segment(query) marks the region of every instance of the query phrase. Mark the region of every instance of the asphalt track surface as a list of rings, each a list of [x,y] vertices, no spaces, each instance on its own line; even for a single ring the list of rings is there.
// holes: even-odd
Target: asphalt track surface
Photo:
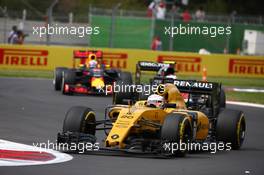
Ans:
[[[246,113],[247,127],[246,139],[242,149],[238,151],[232,151],[218,152],[214,154],[209,153],[189,154],[185,158],[167,159],[139,158],[119,156],[106,156],[75,154],[73,160],[63,163],[47,165],[28,166],[18,167],[0,167],[0,175],[55,175],[104,174],[113,175],[136,174],[149,174],[153,175],[168,174],[193,174],[197,175],[216,174],[234,174],[241,175],[245,174],[264,175],[264,131],[263,127],[264,123],[264,108],[245,107],[232,105],[227,105],[228,108],[242,110]],[[60,93],[53,91],[52,80],[30,79],[0,78],[0,138],[11,141],[32,145],[32,143],[40,142],[55,141],[57,132],[61,130],[65,113],[71,106],[78,105],[84,105],[93,108],[96,112],[99,119],[103,117],[103,108],[112,102],[110,97],[85,96],[65,96]],[[99,139],[102,139],[103,135],[99,133]]]

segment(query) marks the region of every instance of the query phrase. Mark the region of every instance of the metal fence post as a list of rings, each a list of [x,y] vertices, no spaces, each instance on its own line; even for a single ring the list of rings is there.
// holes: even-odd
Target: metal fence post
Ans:
[[[169,39],[169,50],[172,51],[173,49],[174,44],[173,41],[173,37],[170,36]],[[174,26],[174,19],[175,15],[174,17],[174,12],[171,12],[171,30]]]
[[[92,4],[89,4],[88,20],[87,22],[91,27],[92,25]],[[91,37],[93,36],[89,35],[88,36],[88,46],[91,46]]]
[[[110,26],[109,41],[109,47],[112,48],[113,46],[113,37],[115,22],[115,18],[117,9],[121,6],[121,3],[118,3],[117,5],[112,8],[112,13]]]
[[[72,24],[73,22],[73,17],[74,19],[73,14],[73,12],[70,12],[69,15],[69,24]]]
[[[226,47],[227,53],[230,53],[230,36],[232,33],[232,31],[230,35],[227,35],[226,40]],[[231,24],[232,20],[230,19],[229,18],[227,25],[228,26],[232,27],[232,22]],[[231,29],[232,29],[232,28],[231,27]]]
[[[154,37],[155,33],[155,16],[156,15],[152,14],[151,21],[151,26],[150,37],[150,41],[151,45],[150,43],[150,48],[151,50],[152,41]]]
[[[54,6],[58,3],[58,0],[54,0],[47,10],[48,24],[48,26],[51,25],[52,19],[52,14]],[[46,44],[49,45],[50,43],[50,36],[48,32],[48,29],[47,31],[47,37]]]
[[[6,43],[7,39],[6,32],[7,34],[7,17],[8,19],[7,7],[5,6],[4,8],[0,7],[0,9],[3,14],[4,19],[3,32],[3,43]]]

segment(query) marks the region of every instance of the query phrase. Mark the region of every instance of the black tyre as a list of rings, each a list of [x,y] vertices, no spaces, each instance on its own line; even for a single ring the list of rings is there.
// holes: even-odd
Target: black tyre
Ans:
[[[228,109],[224,109],[220,114],[217,119],[216,132],[217,137],[217,141],[222,142],[226,143],[224,144],[231,143],[232,150],[233,149],[240,149],[240,148],[242,145],[245,138],[246,123],[245,118],[243,112],[235,110]]]
[[[67,68],[63,67],[57,67],[59,68],[55,68],[54,75],[54,87],[56,91],[57,91],[61,90],[62,80],[63,72],[67,70]]]
[[[92,109],[82,106],[75,106],[71,108],[70,108],[65,117],[63,127],[63,132],[75,132],[84,133],[88,134],[95,135],[96,127],[96,123],[95,125],[96,120],[94,111]]]
[[[66,70],[68,71],[64,71],[64,77],[63,75],[64,81],[64,83],[70,84],[74,84],[76,79],[76,74],[75,70]]]
[[[173,114],[168,114],[165,119],[161,129],[161,138],[163,153],[166,155],[173,156],[184,157],[187,152],[188,152],[187,147],[187,145],[186,145],[191,138],[191,126],[189,121],[187,118],[180,114],[175,114],[171,113]],[[170,148],[172,148],[172,143],[173,144],[175,145],[173,146],[175,149],[172,153],[172,149],[168,149],[169,148],[165,146],[165,144],[170,145]],[[185,147],[181,147],[184,149],[180,149],[180,144],[185,144]]]
[[[224,89],[225,88],[221,88],[220,95],[220,106],[221,108],[225,108],[226,106],[226,95]]]
[[[75,84],[76,77],[76,73],[75,70],[67,70],[63,72],[62,83],[62,88],[61,90],[63,94],[66,94],[70,95],[72,93],[70,92],[66,92],[65,89],[65,84],[71,85]]]
[[[133,92],[129,92],[128,86],[126,89],[122,89],[125,91],[121,92],[123,91],[118,92],[114,92],[113,97],[113,104],[128,104],[126,100],[125,102],[124,99],[128,100],[131,99],[131,101],[134,93]],[[116,86],[119,87],[124,87],[124,85],[132,85],[133,83],[132,74],[129,72],[120,72],[120,76],[118,80],[116,82]],[[121,91],[121,88],[120,89]]]

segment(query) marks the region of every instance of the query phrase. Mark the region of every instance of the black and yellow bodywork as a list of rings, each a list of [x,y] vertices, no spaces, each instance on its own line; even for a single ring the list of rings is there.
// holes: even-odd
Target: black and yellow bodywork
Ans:
[[[187,109],[184,100],[179,91],[173,84],[165,84],[164,91],[161,95],[165,97],[168,104],[175,104],[176,108],[172,105],[161,109],[146,106],[146,101],[140,101],[136,102],[133,106],[119,107],[114,107],[110,110],[109,115],[110,118],[115,120],[112,128],[105,141],[105,146],[118,146],[121,148],[125,148],[126,145],[124,143],[131,133],[133,136],[134,134],[139,135],[146,131],[155,133],[159,133],[161,127],[157,127],[149,126],[147,123],[154,123],[158,125],[162,126],[163,122],[167,115],[171,113],[180,115],[185,117],[191,125],[194,123],[194,119],[193,116],[195,116],[195,122],[196,122],[195,126],[200,126],[195,135],[192,139],[201,141],[206,139],[208,135],[209,127],[209,120],[207,116],[203,113],[199,111],[191,111]],[[145,125],[142,120],[147,121]],[[197,129],[192,127],[191,130]]]
[[[148,106],[146,101],[137,101],[132,105],[114,105],[108,106],[105,110],[105,119],[96,121],[94,112],[90,108],[82,107],[74,107],[69,110],[64,121],[63,132],[58,135],[58,142],[76,142],[76,135],[80,137],[80,133],[85,134],[88,136],[95,135],[95,131],[100,130],[104,130],[106,134],[103,144],[103,148],[118,150],[137,150],[143,152],[148,152],[161,154],[164,153],[163,144],[167,142],[186,143],[197,142],[195,143],[210,142],[231,142],[234,149],[239,149],[243,142],[245,134],[245,120],[243,112],[239,111],[229,111],[225,109],[220,109],[218,99],[221,87],[216,84],[209,84],[198,86],[186,82],[177,85],[170,83],[158,85],[156,93],[164,97],[165,103],[162,108],[156,108]],[[205,99],[204,104],[192,105],[190,101],[195,102],[194,97],[186,102],[181,94],[184,89],[189,92],[193,92],[201,98]],[[191,85],[191,87],[181,87],[181,85]],[[177,152],[184,156],[186,152]],[[77,138],[77,142],[80,142],[81,138]],[[227,121],[231,123],[228,124],[224,123]],[[201,90],[205,87],[204,91]]]

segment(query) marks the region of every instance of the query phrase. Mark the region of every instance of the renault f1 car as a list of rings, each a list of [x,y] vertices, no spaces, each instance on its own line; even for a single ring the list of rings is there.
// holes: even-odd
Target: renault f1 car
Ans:
[[[176,86],[171,83],[162,84],[158,86],[156,93],[164,97],[166,101],[161,108],[156,108],[147,105],[146,101],[138,101],[133,105],[121,105],[117,104],[108,106],[105,110],[104,120],[99,120],[96,116],[95,112],[90,108],[83,106],[75,106],[69,109],[65,117],[62,133],[58,133],[57,143],[67,143],[65,144],[77,143],[96,142],[96,132],[99,130],[104,130],[106,135],[103,141],[104,146],[100,146],[99,151],[113,151],[137,154],[136,153],[159,155],[166,156],[183,156],[188,152],[188,148],[178,149],[173,151],[165,145],[185,144],[192,143],[222,143],[230,146],[230,149],[240,149],[243,143],[245,137],[246,123],[244,113],[240,111],[222,108],[220,106],[219,94],[221,89],[219,83],[202,82],[181,80],[177,80]],[[191,101],[185,102],[180,92],[184,92],[194,96],[198,94],[199,99]]]
[[[75,93],[82,94],[107,94],[111,94],[112,86],[114,82],[119,81],[123,81],[128,83],[132,83],[132,75],[128,72],[122,72],[121,70],[110,68],[104,64],[103,55],[102,51],[81,51],[77,50],[79,51],[74,51],[73,66],[71,69],[62,67],[56,68],[54,74],[54,84],[55,90],[60,90],[64,94],[70,95]],[[97,64],[96,66],[92,67],[89,66],[89,62],[92,60],[96,60]],[[75,69],[76,59],[80,59],[80,66]]]
[[[155,85],[170,81],[176,80],[178,79],[176,75],[175,74],[177,71],[175,67],[176,67],[176,63],[171,61],[166,61],[161,63],[146,61],[139,61],[136,66],[135,83],[138,84],[144,84],[141,82],[142,76],[142,72],[156,72],[156,76],[155,74],[153,78],[150,78],[149,83],[151,85]],[[224,89],[220,84],[221,88],[220,95],[220,106],[225,108],[226,104],[226,97]],[[141,93],[139,94],[135,94],[134,97],[136,97],[136,100],[146,100],[147,96]],[[124,100],[123,104],[126,104],[127,99],[129,97],[124,94],[118,94],[120,95],[115,98],[121,98],[126,99],[126,100]],[[184,95],[186,94],[181,94]]]

